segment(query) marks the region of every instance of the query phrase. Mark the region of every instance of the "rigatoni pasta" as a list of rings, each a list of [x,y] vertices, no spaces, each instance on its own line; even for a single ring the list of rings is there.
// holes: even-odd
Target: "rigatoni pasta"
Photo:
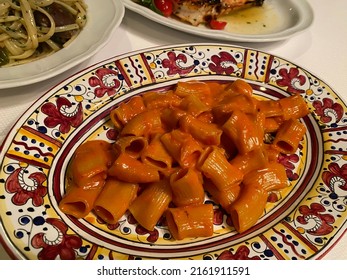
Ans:
[[[83,218],[93,210],[95,201],[102,190],[107,177],[107,171],[112,161],[113,157],[111,146],[109,143],[102,141],[97,140],[86,142],[77,148],[68,168],[67,173],[67,180],[68,184],[65,195],[59,204],[60,209],[65,213],[73,216],[77,218]]]
[[[244,154],[253,151],[251,150],[259,149],[263,145],[263,141],[264,135],[262,130],[260,130],[257,124],[247,113],[240,110],[236,108],[231,114],[227,121],[223,125],[223,131],[230,139],[236,146],[240,154]]]
[[[241,233],[251,228],[263,214],[269,194],[289,186],[286,170],[277,160],[280,153],[295,153],[306,131],[305,127],[299,119],[309,113],[303,97],[297,95],[276,100],[257,99],[253,94],[252,87],[246,81],[237,80],[230,83],[192,81],[179,83],[173,88],[165,92],[148,92],[122,103],[111,111],[110,118],[119,135],[113,143],[105,144],[101,141],[94,140],[78,149],[69,168],[71,190],[61,202],[60,207],[63,212],[81,218],[87,211],[91,211],[108,223],[116,223],[118,219],[128,211],[141,226],[149,231],[153,230],[160,219],[165,218],[172,237],[179,240],[185,238],[205,237],[213,234],[213,215],[215,207],[222,207],[230,217],[236,230]],[[94,179],[100,189],[95,198],[87,197],[90,202],[84,209],[83,215],[67,209],[65,202],[82,193],[83,185],[90,186],[84,178]],[[95,146],[102,147],[100,154],[95,157],[80,153]],[[213,200],[215,204],[206,202],[206,196]]]
[[[210,204],[202,204],[200,205],[193,205],[182,207],[173,208],[169,208],[166,213],[168,227],[171,233],[176,240],[181,240],[189,237],[193,238],[198,237],[210,237],[213,233],[213,206]]]
[[[244,175],[240,170],[228,162],[223,152],[223,150],[217,147],[208,147],[199,159],[197,167],[204,175],[204,176],[212,181],[219,190],[223,190],[229,188],[229,186],[241,183]]]
[[[93,188],[85,188],[75,185],[70,185],[63,198],[59,203],[59,207],[63,213],[76,217],[78,219],[86,217],[94,208],[95,201],[102,190],[105,181],[105,177],[100,181],[99,181],[97,186]]]
[[[110,224],[116,224],[120,218],[124,215],[133,201],[137,196],[139,185],[134,183],[130,183],[122,181],[113,178],[109,178],[105,181],[105,185],[95,201],[93,208],[97,216],[98,216],[104,221]]]
[[[158,169],[139,160],[126,153],[120,153],[114,162],[108,170],[108,175],[116,178],[122,181],[134,183],[147,183],[156,182],[160,180],[160,175]]]
[[[275,137],[273,144],[279,151],[287,154],[294,153],[297,149],[302,138],[306,132],[306,128],[301,122],[296,119],[289,119],[284,122],[278,130],[278,131]]]
[[[172,193],[170,185],[168,179],[164,179],[157,182],[149,184],[133,202],[129,207],[129,210],[133,216],[137,221],[142,226],[148,230],[153,230],[155,226],[161,217],[168,208],[169,204],[172,200]]]
[[[258,220],[262,215],[267,201],[268,196],[268,192],[264,188],[260,187],[256,187],[251,184],[244,184],[238,198],[231,204],[230,204],[226,210],[230,215],[234,226],[236,230],[240,233],[244,232],[248,229],[255,225]]]
[[[173,199],[172,200],[175,205],[180,206],[185,206],[197,204],[203,204],[205,196],[205,193],[202,180],[202,176],[200,172],[194,168],[182,168],[184,169],[179,169],[170,176],[170,184],[173,195]]]
[[[120,129],[130,120],[135,116],[144,111],[145,109],[143,98],[139,96],[135,96],[130,100],[119,105],[118,107],[111,111],[110,116],[110,118],[113,124],[116,129]]]

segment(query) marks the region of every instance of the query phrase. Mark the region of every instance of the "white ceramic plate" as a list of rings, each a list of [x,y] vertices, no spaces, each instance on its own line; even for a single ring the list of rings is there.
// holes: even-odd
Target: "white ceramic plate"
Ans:
[[[91,57],[103,47],[108,41],[111,34],[120,24],[123,18],[125,9],[122,1],[106,0],[102,0],[102,4],[94,0],[85,0],[88,6],[88,20],[85,27],[71,45],[66,48],[59,51],[48,57],[27,64],[5,68],[0,68],[0,89],[22,86],[42,81],[55,76],[75,66]]]
[[[241,259],[318,259],[326,254],[347,229],[346,121],[347,107],[343,100],[323,81],[306,70],[282,58],[257,50],[221,44],[197,44],[159,47],[143,50],[108,59],[77,73],[48,91],[27,110],[14,126],[4,142],[0,156],[0,239],[12,257],[20,259],[74,258],[79,259]],[[152,232],[146,231],[127,213],[115,224],[106,224],[91,213],[86,218],[78,220],[61,212],[58,205],[65,192],[66,169],[75,150],[84,141],[92,139],[102,139],[112,142],[116,134],[109,117],[111,110],[132,96],[151,90],[168,89],[180,81],[191,79],[230,81],[242,78],[252,85],[255,95],[271,99],[278,99],[298,93],[307,101],[311,114],[302,119],[308,130],[297,153],[280,157],[280,162],[286,167],[291,187],[279,192],[280,199],[268,204],[263,215],[256,225],[239,235],[228,222],[226,215],[215,205],[214,235],[208,238],[197,238],[174,241],[164,223],[159,223]]]
[[[313,11],[309,4],[304,0],[265,0],[263,7],[260,7],[264,13],[257,13],[257,16],[243,22],[238,17],[236,20],[230,17],[230,22],[225,30],[212,30],[203,26],[195,27],[189,24],[180,21],[174,18],[166,18],[156,13],[151,10],[136,3],[131,0],[121,0],[127,8],[151,20],[174,29],[200,36],[215,39],[238,42],[266,42],[283,40],[295,35],[310,27],[313,21]]]

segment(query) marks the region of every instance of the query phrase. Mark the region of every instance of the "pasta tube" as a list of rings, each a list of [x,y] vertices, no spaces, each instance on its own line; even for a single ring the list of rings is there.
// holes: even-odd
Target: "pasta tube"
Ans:
[[[185,132],[189,133],[197,140],[206,145],[220,145],[222,130],[217,127],[217,125],[209,123],[204,122],[192,116],[193,115],[186,115],[181,117],[179,121],[180,128]]]
[[[171,155],[168,153],[160,139],[160,135],[156,135],[151,141],[141,154],[141,161],[146,164],[155,167],[159,170],[163,172],[169,171],[169,169],[171,169],[173,163],[173,159]]]
[[[309,114],[309,109],[306,103],[304,98],[299,95],[293,95],[288,97],[280,99],[279,102],[283,112],[283,116],[284,120],[294,119],[298,119],[303,117]]]
[[[263,128],[265,133],[272,133],[278,131],[279,127],[283,124],[283,119],[280,117],[267,117],[269,118],[265,118],[264,125],[264,127]]]
[[[162,126],[160,115],[160,111],[158,110],[148,110],[150,111],[145,111],[140,113],[132,118],[123,128],[121,132],[121,136],[143,136],[148,137],[151,135],[162,132],[163,131]]]
[[[204,103],[195,95],[189,95],[185,97],[184,97],[180,105],[180,108],[189,114],[196,117],[210,110],[209,106],[208,106]]]
[[[176,86],[175,90],[175,94],[181,97],[184,97],[192,95],[196,95],[197,97],[210,95],[211,91],[210,92],[210,87],[206,86],[206,83],[198,81],[191,81],[185,82],[179,81]]]
[[[240,233],[242,233],[248,229],[255,225],[264,212],[265,207],[267,200],[268,195],[267,191],[263,188],[256,188],[250,184],[246,184],[248,185],[243,185],[240,194],[235,202],[230,205],[226,210],[230,215],[234,226],[236,230]]]
[[[155,182],[160,180],[160,176],[157,168],[146,164],[140,161],[125,153],[121,153],[108,170],[108,175],[112,176],[120,180],[131,183],[146,183]]]
[[[223,101],[222,99],[216,106],[214,106],[212,110],[214,115],[214,116],[218,123],[222,123],[226,121],[235,110],[243,110],[241,111],[248,114],[252,114],[255,113],[256,108],[256,104],[254,99],[251,97],[247,95],[239,94],[235,95],[235,94],[224,95]],[[242,106],[239,105],[242,104]]]
[[[257,106],[258,111],[263,113],[264,114],[266,118],[275,117],[279,117],[283,115],[283,109],[278,100],[260,100],[262,101],[258,101]]]
[[[170,184],[168,179],[165,179],[158,182],[153,183],[145,187],[143,191],[133,202],[130,206],[129,209],[130,212],[139,224],[146,229],[151,231],[152,230],[168,207],[172,199],[172,194]]]
[[[268,160],[268,162],[272,162],[277,161],[280,153],[278,149],[272,144],[265,144],[264,146],[264,150],[266,153]]]
[[[290,119],[286,121],[281,126],[278,131],[273,142],[274,147],[276,147],[279,151],[284,153],[291,154],[295,152],[298,148],[300,142],[304,136],[306,132],[306,127],[299,120],[295,119]]]
[[[203,174],[205,176],[210,179],[219,190],[224,190],[229,188],[230,186],[240,184],[243,178],[243,174],[240,170],[229,163],[225,157],[223,153],[219,148],[211,146],[207,148],[200,158],[198,162],[197,167]]]
[[[180,118],[188,113],[178,108],[166,108],[161,111],[161,119],[163,123],[163,125],[168,131],[178,128],[178,123]]]
[[[251,171],[265,166],[268,162],[268,157],[265,149],[256,149],[254,150],[249,152],[243,155],[239,154],[237,154],[234,158],[229,161],[231,165],[232,165],[239,169],[243,174],[247,174]]]
[[[94,206],[94,202],[100,193],[104,184],[104,179],[103,183],[98,185],[97,187],[89,188],[85,188],[79,187],[75,185],[70,185],[66,193],[62,199],[59,203],[59,207],[62,212],[77,218],[78,219],[83,218],[89,214],[92,210]]]
[[[110,224],[115,224],[125,213],[129,207],[132,202],[136,197],[138,189],[138,184],[124,182],[112,178],[108,178],[103,188],[97,198],[94,204],[94,210],[97,216],[98,216],[104,221]]]
[[[263,132],[250,117],[243,112],[239,110],[235,110],[227,121],[223,124],[223,130],[228,137],[234,142],[240,154],[244,154],[253,150],[257,149],[261,147],[263,143]]]
[[[208,237],[213,234],[213,221],[214,213],[212,204],[202,204],[200,205],[194,205],[183,207],[173,208],[169,208],[166,212],[166,218],[169,229],[173,237],[177,240],[181,240],[185,238]]]
[[[138,136],[124,136],[126,137],[121,137],[117,139],[113,145],[113,147],[116,152],[116,154],[126,153],[135,158],[139,158],[148,145],[148,140],[146,137]]]
[[[182,131],[178,129],[176,129],[162,135],[161,140],[168,152],[179,164],[182,167],[186,167],[195,165],[203,150],[201,145],[189,134]]]
[[[182,99],[171,91],[165,92],[167,93],[149,92],[145,93],[143,96],[144,103],[147,109],[151,110],[156,109],[162,109],[172,107],[178,107],[180,104]]]
[[[289,186],[286,171],[283,165],[279,163],[275,162],[270,162],[265,167],[249,172],[245,177],[243,181],[243,185],[250,185],[254,188],[263,188],[268,192],[285,188]]]
[[[113,159],[113,155],[111,150],[111,146],[108,142],[101,140],[95,140],[93,141],[89,141],[84,143],[76,149],[75,153],[70,165],[71,171],[71,175],[75,183],[79,186],[86,187],[87,185],[94,184],[93,181],[98,181],[98,179],[94,180],[99,176],[104,177]]]
[[[145,110],[145,106],[143,100],[141,96],[136,96],[131,98],[128,102],[124,102],[120,104],[117,108],[113,109],[110,114],[110,118],[113,124],[116,129],[120,129],[134,117]]]
[[[230,205],[232,203],[237,199],[240,193],[241,189],[239,184],[232,185],[227,188],[220,190],[209,180],[205,180],[204,183],[204,188],[212,197],[215,202],[221,205],[223,209],[227,209]]]
[[[185,206],[195,204],[203,204],[205,195],[204,189],[202,183],[202,179],[201,174],[197,170],[192,168],[187,169],[180,169],[174,173],[170,177],[170,183],[173,195],[173,203],[177,206]]]
[[[231,83],[225,88],[225,92],[228,94],[232,94],[237,95],[239,94],[251,97],[253,94],[253,89],[251,85],[247,82],[241,79],[237,79]]]

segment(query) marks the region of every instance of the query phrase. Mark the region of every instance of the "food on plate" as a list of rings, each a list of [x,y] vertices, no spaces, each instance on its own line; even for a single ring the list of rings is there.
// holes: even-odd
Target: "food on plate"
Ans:
[[[77,148],[68,167],[66,193],[59,204],[61,211],[77,218],[83,218],[91,212],[107,223],[115,224],[124,215],[130,215],[145,229],[151,232],[162,218],[166,219],[168,229],[174,239],[204,237],[213,235],[214,209],[221,207],[230,218],[235,229],[241,234],[255,225],[264,212],[269,196],[290,186],[285,167],[277,160],[281,153],[292,154],[296,152],[306,132],[306,128],[300,119],[310,113],[304,99],[299,95],[294,95],[277,100],[267,100],[256,97],[250,84],[240,79],[232,82],[198,81],[180,81],[171,89],[159,91],[151,91],[132,97],[111,110],[110,119],[118,133],[114,143],[96,139],[87,141]]]
[[[171,233],[173,237],[177,240],[181,240],[185,238],[206,237],[212,236],[213,232],[213,208],[212,204],[197,204],[184,207],[169,208],[166,213],[167,223]]]
[[[26,63],[49,55],[69,45],[78,35],[85,25],[87,20],[87,6],[83,0],[45,0],[41,1],[25,0],[16,1],[8,0],[2,0],[0,3],[0,67],[7,67]]]
[[[194,26],[197,26],[201,24],[207,24],[210,28],[219,30],[224,29],[227,23],[223,21],[218,20],[218,17],[232,13],[234,11],[254,6],[262,6],[264,1],[265,0],[134,0],[138,3],[149,8],[165,17],[174,16],[181,20],[181,21],[189,23]]]

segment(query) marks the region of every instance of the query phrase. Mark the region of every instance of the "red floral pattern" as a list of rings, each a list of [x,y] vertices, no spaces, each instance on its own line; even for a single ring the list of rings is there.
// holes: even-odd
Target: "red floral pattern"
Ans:
[[[104,220],[97,216],[96,219],[96,220],[99,224],[103,224],[107,226],[106,227],[110,230],[115,230],[120,227],[120,223],[118,222],[114,224],[111,224],[104,221]]]
[[[258,256],[249,257],[250,252],[249,248],[246,246],[243,245],[239,247],[235,253],[230,252],[232,251],[226,250],[224,251],[219,255],[218,260],[260,260],[260,257]]]
[[[184,54],[180,53],[177,56],[175,52],[171,51],[172,52],[168,52],[167,59],[163,59],[162,64],[163,68],[168,68],[167,74],[171,76],[172,75],[174,75],[178,74],[181,76],[187,75],[189,73],[195,68],[195,65],[185,66],[182,65],[182,63],[185,64],[188,62],[187,58]]]
[[[326,235],[332,232],[334,228],[329,224],[334,224],[335,220],[333,216],[329,214],[323,214],[326,210],[324,206],[318,203],[313,203],[309,206],[303,205],[299,207],[299,211],[302,215],[297,217],[297,221],[303,225],[310,225],[310,229],[306,229],[306,232],[312,235],[319,236]]]
[[[333,100],[329,98],[323,98],[323,101],[318,101],[318,100],[313,102],[313,106],[315,109],[315,113],[319,116],[321,121],[324,123],[328,123],[332,121],[334,116],[334,120],[335,122],[339,122],[343,116],[343,107],[338,103],[333,102]]]
[[[45,222],[51,225],[55,228],[57,232],[57,236],[55,240],[51,240],[43,233],[39,233],[34,236],[31,241],[32,246],[37,249],[43,248],[38,254],[38,260],[55,260],[59,256],[63,260],[72,260],[76,259],[76,249],[78,249],[82,246],[82,242],[81,238],[76,235],[71,235],[67,234],[68,226],[59,219],[52,218],[48,218]]]
[[[116,90],[120,87],[121,83],[118,78],[118,74],[116,71],[109,69],[105,68],[101,68],[101,69],[96,70],[96,76],[93,76],[89,78],[89,85],[93,87],[97,87],[94,92],[95,92],[96,97],[100,98],[107,94],[108,96],[112,96],[116,94]]]
[[[107,139],[112,140],[116,140],[118,135],[119,131],[115,129],[109,129],[106,134]]]
[[[347,193],[345,193],[347,190],[347,164],[343,164],[341,168],[337,163],[332,163],[328,165],[328,167],[329,171],[324,171],[322,175],[323,182],[328,186],[331,191],[335,193],[339,193],[339,189],[340,190],[344,191],[343,192],[345,196]]]
[[[137,224],[137,222],[134,217],[130,214],[128,217],[128,220],[129,224],[137,225],[135,230],[138,235],[148,235],[147,239],[146,240],[151,243],[155,243],[158,239],[159,237],[159,233],[157,229],[155,229],[151,231],[144,228],[141,225]],[[158,224],[163,223],[165,223],[164,219],[162,217],[158,223]]]
[[[37,207],[43,205],[43,198],[47,193],[47,188],[43,184],[46,180],[46,175],[40,172],[34,172],[27,177],[33,182],[29,185],[25,182],[23,178],[23,174],[27,170],[24,168],[18,168],[11,174],[6,181],[5,186],[6,191],[10,193],[14,193],[12,200],[13,204],[18,205],[22,205],[26,204],[29,199],[32,199],[32,204]]]
[[[285,68],[283,68],[279,70],[279,75],[283,78],[278,80],[277,79],[277,84],[282,87],[287,87],[287,91],[291,93],[296,94],[304,93],[306,91],[304,90],[299,88],[297,85],[298,83],[301,87],[302,86],[304,85],[306,81],[306,77],[302,75],[299,75],[299,70],[296,68],[291,68],[288,70]]]
[[[293,181],[298,179],[299,177],[299,175],[298,174],[294,172],[295,168],[295,163],[298,163],[300,159],[298,155],[296,154],[292,154],[288,155],[284,154],[280,154],[278,158],[278,162],[282,164],[285,167],[287,176],[289,180]]]
[[[223,223],[224,214],[226,213],[220,209],[214,209],[214,213],[213,222],[214,225],[222,225]]]
[[[76,128],[82,123],[83,119],[83,113],[82,106],[81,102],[76,105],[71,103],[67,98],[63,97],[59,97],[56,101],[56,105],[50,102],[44,104],[41,108],[42,113],[46,114],[48,117],[45,118],[44,123],[48,128],[53,128],[59,125],[59,131],[64,134],[69,132],[72,127]],[[69,111],[73,108],[73,112],[67,112]]]
[[[232,222],[230,215],[227,215],[225,211],[220,208],[216,208],[218,209],[214,209],[214,211],[213,224],[218,226],[223,225],[224,221],[224,216],[226,215],[225,223],[229,226],[233,227]]]
[[[229,75],[235,72],[235,71],[234,67],[237,65],[237,61],[235,59],[230,53],[226,52],[220,52],[219,55],[214,55],[210,58],[213,63],[210,63],[209,66],[210,70],[218,74],[225,74]]]

